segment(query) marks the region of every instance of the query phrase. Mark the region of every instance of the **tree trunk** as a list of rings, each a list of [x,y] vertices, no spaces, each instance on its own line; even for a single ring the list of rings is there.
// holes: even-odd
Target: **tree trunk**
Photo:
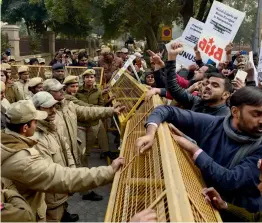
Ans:
[[[29,23],[27,21],[25,22],[26,26],[28,35],[31,36],[30,28],[29,27]]]
[[[158,52],[158,42],[156,36],[152,27],[150,26],[148,26],[147,29],[146,33],[147,45],[148,49],[152,50],[154,52]]]
[[[204,17],[206,8],[208,1],[209,0],[202,0],[199,8],[198,14],[196,18],[197,20],[202,21],[203,17]]]
[[[187,24],[191,17],[193,17],[194,11],[194,0],[186,0],[184,4],[183,5],[182,9],[180,13],[182,15],[183,19],[183,27],[185,28]]]

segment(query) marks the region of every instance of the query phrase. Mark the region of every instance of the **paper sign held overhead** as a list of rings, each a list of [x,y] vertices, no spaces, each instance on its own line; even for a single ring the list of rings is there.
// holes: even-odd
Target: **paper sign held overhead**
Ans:
[[[260,74],[262,71],[262,40],[260,45],[261,47],[260,48],[260,52],[259,56],[258,69],[257,70]],[[261,80],[262,82],[262,79]]]
[[[198,46],[202,56],[204,54],[214,61],[218,63],[224,60],[226,55],[225,54],[225,48],[227,44],[233,40],[245,16],[245,13],[239,11],[226,5],[216,1],[214,1],[200,37]]]
[[[181,41],[185,44],[189,46],[193,47],[197,44],[200,37],[203,29],[204,23],[197,20],[193,18],[190,18],[190,19],[181,37]]]
[[[112,86],[118,81],[121,76],[127,69],[132,63],[136,57],[137,56],[131,55],[125,63],[124,65],[117,73],[110,82],[111,87]]]

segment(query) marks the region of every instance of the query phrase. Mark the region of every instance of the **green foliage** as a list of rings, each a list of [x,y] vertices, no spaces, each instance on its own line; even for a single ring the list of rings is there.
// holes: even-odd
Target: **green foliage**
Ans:
[[[69,37],[86,37],[89,33],[92,27],[90,26],[89,5],[87,1],[77,0],[45,0],[45,5],[48,11],[49,19],[49,25],[53,31],[54,31],[58,34],[62,34]]]
[[[8,35],[7,34],[3,34],[1,31],[1,52],[5,52],[10,46],[8,38]]]
[[[47,11],[44,5],[44,1],[40,0],[36,3],[32,3],[28,0],[3,0],[1,9],[2,13],[2,20],[11,24],[15,24],[17,22],[21,22],[23,18],[24,20],[26,25],[29,33],[30,35],[30,33],[29,29],[33,30],[38,33],[43,33],[46,29]]]
[[[250,44],[251,45],[255,30],[256,24],[257,10],[258,4],[257,0],[245,0],[241,1],[233,0],[226,0],[225,3],[232,7],[233,7],[241,11],[246,12],[246,15],[244,20],[234,40],[234,43],[239,44],[237,45]]]

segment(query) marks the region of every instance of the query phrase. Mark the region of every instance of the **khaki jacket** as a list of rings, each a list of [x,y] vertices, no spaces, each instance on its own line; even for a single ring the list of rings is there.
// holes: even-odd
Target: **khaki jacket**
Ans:
[[[29,81],[28,80],[25,84],[22,80],[17,80],[19,81],[14,82],[13,89],[15,96],[15,100],[17,101],[22,100],[26,100],[30,99],[30,93],[29,95],[28,85]]]
[[[77,94],[76,93],[76,98],[86,103],[91,104],[97,106],[105,106],[104,100],[102,96],[102,94],[100,88],[99,89],[95,84],[91,90],[86,89],[84,86],[80,87],[80,88]],[[79,126],[84,126],[82,127],[90,126],[94,126],[99,124],[99,120],[95,120],[87,123],[85,122],[78,122]]]
[[[66,142],[64,134],[63,126],[59,125],[55,125],[55,122],[38,121],[36,131],[33,137],[39,142],[35,147],[43,157],[52,158],[53,162],[59,164],[64,167],[75,167],[74,163],[69,166],[68,161],[68,157],[67,159],[68,153],[71,157],[72,162],[73,158],[69,146]],[[57,207],[66,202],[68,198],[68,194],[56,194],[46,193],[45,201],[48,209],[53,209]]]
[[[79,143],[78,145],[77,130],[77,121],[90,121],[98,119],[102,119],[110,117],[112,117],[114,113],[114,109],[111,107],[107,108],[103,107],[94,107],[80,106],[68,100],[63,100],[59,105],[58,103],[56,107],[57,109],[57,118],[60,119],[60,122],[63,122],[66,127],[65,130],[65,135],[70,148],[74,158],[76,166],[80,166],[81,164],[81,156],[82,152]]]
[[[44,158],[35,147],[37,142],[31,139],[25,137],[6,128],[1,134],[1,176],[13,181],[20,194],[26,199],[38,221],[44,221],[46,214],[45,192],[54,193],[65,193],[65,194],[89,190],[99,186],[107,184],[113,180],[114,174],[112,166],[87,169],[89,168],[72,168],[64,167],[53,162],[51,158],[47,156]],[[48,149],[45,153],[49,153]]]
[[[14,84],[6,84],[6,90],[5,94],[6,98],[10,103],[10,104],[16,102],[16,96],[14,90]]]
[[[17,192],[16,188],[12,184],[12,182],[7,179],[3,178],[2,177],[1,200],[1,221],[4,222],[32,222],[36,221],[35,216],[33,213],[31,208],[25,199]],[[10,189],[9,187],[10,183],[12,185]],[[6,185],[6,182],[8,182],[8,185]]]
[[[71,101],[76,104],[81,106],[85,106],[92,107],[95,105],[89,104],[83,101],[76,98],[75,96],[65,93],[65,99],[69,101]]]

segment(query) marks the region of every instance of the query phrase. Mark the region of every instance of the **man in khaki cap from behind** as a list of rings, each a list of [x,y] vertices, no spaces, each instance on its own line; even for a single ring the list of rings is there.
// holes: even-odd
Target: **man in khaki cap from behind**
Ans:
[[[60,102],[56,105],[57,113],[57,119],[66,126],[66,137],[76,164],[76,166],[81,166],[81,159],[83,151],[81,151],[77,135],[77,121],[89,121],[99,119],[103,119],[108,117],[112,117],[116,113],[118,114],[125,109],[122,107],[113,108],[111,107],[106,108],[104,107],[96,107],[80,106],[75,104],[71,101],[65,99],[64,92],[63,90],[64,86],[60,82],[55,79],[49,79],[44,81],[43,87],[45,91],[49,92],[54,98],[56,100]]]
[[[15,97],[15,101],[24,100],[30,99],[30,96],[28,88],[29,78],[29,70],[28,66],[21,65],[23,66],[19,67],[18,72],[19,80],[14,83],[13,88],[14,93]]]
[[[90,169],[86,168],[72,168],[64,167],[59,164],[54,163],[50,157],[41,155],[36,148],[38,142],[28,137],[33,136],[37,126],[37,120],[45,120],[48,116],[45,111],[37,111],[31,100],[22,100],[12,104],[8,109],[6,113],[7,117],[7,128],[1,132],[1,177],[11,180],[15,185],[18,191],[27,201],[31,207],[36,221],[46,221],[46,211],[47,207],[45,201],[45,192],[65,194],[88,190],[112,182],[115,173],[123,163],[123,158],[119,158],[113,161],[111,165],[107,167],[99,167]],[[43,146],[41,153],[49,154],[51,152]],[[9,220],[12,221],[12,216]]]
[[[35,94],[32,98],[32,100],[37,110],[43,111],[47,111],[48,117],[44,120],[38,121],[36,131],[33,137],[39,142],[36,146],[36,148],[43,157],[48,156],[52,159],[54,163],[59,164],[64,167],[76,168],[69,146],[66,141],[63,124],[55,123],[56,113],[55,105],[58,103],[49,92],[42,91]],[[79,219],[78,215],[72,215],[66,211],[66,202],[70,196],[67,194],[62,194],[46,193],[45,199],[47,206],[47,221],[59,221],[74,222]],[[48,149],[49,153],[45,153],[45,148]]]
[[[33,95],[41,91],[43,91],[43,79],[40,77],[35,77],[31,79],[30,79],[28,84],[28,88],[30,96],[31,97],[35,96]]]

